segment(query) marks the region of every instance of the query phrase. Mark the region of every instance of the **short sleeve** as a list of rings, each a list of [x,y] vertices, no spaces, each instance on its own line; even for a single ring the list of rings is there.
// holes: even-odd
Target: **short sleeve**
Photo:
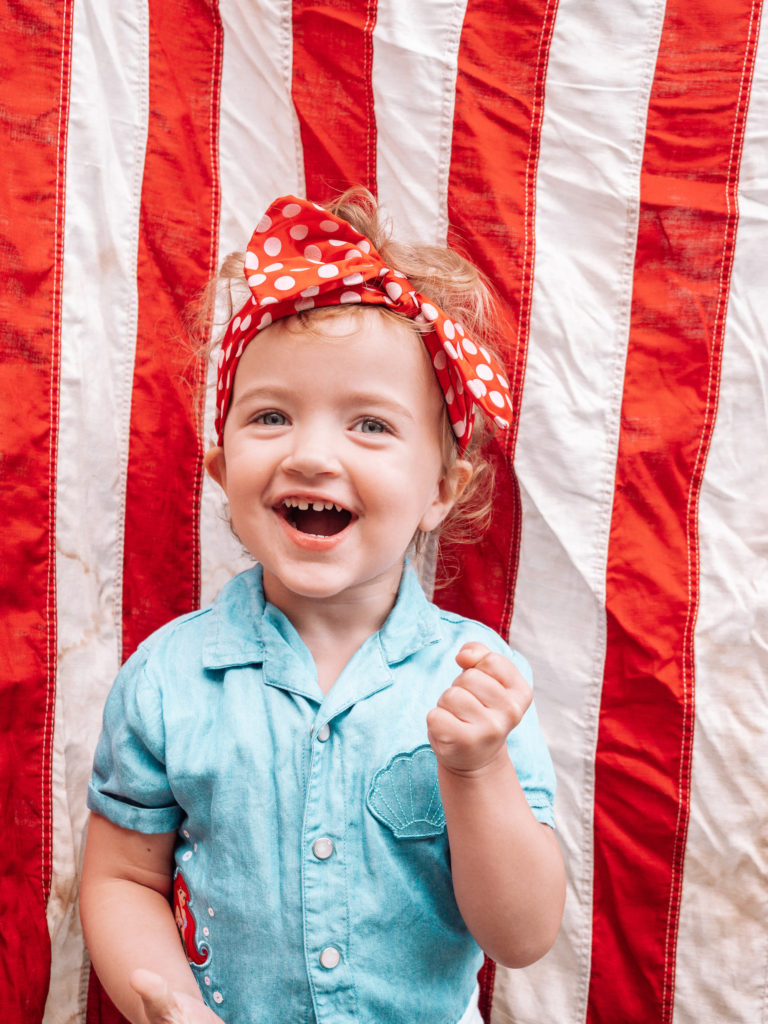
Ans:
[[[536,818],[544,824],[554,827],[554,802],[556,782],[553,764],[539,724],[535,703],[532,703],[521,721],[508,737],[508,749],[527,800]],[[530,666],[522,655],[508,648],[507,652],[528,683],[532,686],[532,674]]]
[[[141,647],[123,667],[108,696],[104,710],[102,731],[97,745],[88,793],[88,807],[120,827],[146,833],[163,833],[177,830],[184,815],[173,796],[165,771],[165,735],[160,687],[148,676],[146,650]]]

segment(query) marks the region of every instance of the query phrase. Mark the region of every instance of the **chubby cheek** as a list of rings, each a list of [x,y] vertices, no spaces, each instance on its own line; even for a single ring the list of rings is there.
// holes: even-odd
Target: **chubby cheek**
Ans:
[[[240,500],[253,500],[264,488],[268,482],[265,467],[265,459],[261,458],[252,450],[235,442],[224,446],[224,489],[231,503]]]
[[[241,504],[234,503],[230,501],[228,518],[230,530],[234,536],[253,558],[258,561],[262,560],[266,551],[265,544],[269,547],[271,543],[268,539],[271,535],[263,516],[257,517],[252,510]]]
[[[403,488],[402,483],[398,490],[391,493],[378,506],[390,524],[392,533],[396,532],[404,537],[408,544],[418,530],[430,531],[440,524],[441,515],[434,505],[434,501],[437,491],[437,483],[432,486],[425,485],[425,471],[423,466],[410,476],[408,486]]]
[[[247,466],[237,459],[227,460],[227,468],[226,479],[224,488],[232,524],[237,531],[259,512],[264,511],[261,495],[263,484],[256,474],[247,471]]]

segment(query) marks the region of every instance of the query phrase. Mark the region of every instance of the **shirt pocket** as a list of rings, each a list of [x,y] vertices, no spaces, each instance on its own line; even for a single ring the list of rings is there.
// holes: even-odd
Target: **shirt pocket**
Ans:
[[[441,835],[445,830],[445,817],[439,791],[437,761],[430,744],[424,744],[408,752],[397,753],[388,764],[374,775],[369,788],[366,801],[369,811],[399,839],[427,838]]]

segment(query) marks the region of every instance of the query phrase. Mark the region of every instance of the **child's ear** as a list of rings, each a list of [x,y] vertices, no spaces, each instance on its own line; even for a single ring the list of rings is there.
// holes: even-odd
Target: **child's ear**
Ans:
[[[427,509],[419,524],[419,529],[427,534],[438,527],[444,520],[463,492],[473,476],[473,468],[470,462],[459,458],[444,473],[438,482],[433,501]]]
[[[226,493],[226,468],[224,452],[222,446],[215,446],[208,449],[204,456],[204,465],[205,469],[212,478]]]

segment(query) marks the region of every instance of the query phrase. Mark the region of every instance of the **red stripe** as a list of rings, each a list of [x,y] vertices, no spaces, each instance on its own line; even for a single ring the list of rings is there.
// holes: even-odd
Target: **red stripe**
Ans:
[[[480,988],[478,1006],[480,1013],[485,1024],[490,1024],[491,1018],[496,968],[496,963],[486,956],[483,964],[478,973],[478,982]]]
[[[501,442],[494,443],[490,456],[496,470],[495,509],[490,530],[482,540],[471,545],[442,546],[448,571],[458,563],[461,575],[446,586],[439,583],[439,604],[484,621],[506,635],[510,625],[519,546],[520,506],[517,484],[512,467],[517,434],[517,421],[527,354],[534,255],[535,186],[546,71],[557,0],[528,0],[516,5],[513,18],[503,0],[469,0],[460,44],[448,204],[451,244],[465,252],[492,282],[509,321],[499,347],[508,369],[515,407],[514,425]]]
[[[219,210],[218,137],[222,34],[217,5],[206,0],[153,0],[149,7],[150,110],[143,184],[138,262],[139,314],[133,384],[124,540],[123,625],[123,654],[126,658],[147,634],[174,616],[198,606],[200,585],[199,508],[202,479],[202,445],[199,437],[200,397],[205,368],[192,352],[185,335],[185,311],[216,271]],[[105,1024],[122,1019],[92,975],[87,1011],[87,1024]]]
[[[293,4],[293,73],[292,96],[299,122],[304,158],[306,196],[315,200],[324,200],[352,185],[363,185],[376,194],[376,132],[372,83],[373,35],[377,12],[376,0],[306,0]]]
[[[45,913],[50,890],[51,860],[51,762],[56,675],[56,480],[65,178],[71,54],[72,2],[57,5],[17,4],[3,23],[3,47],[8,55],[0,81],[4,136],[0,207],[4,212],[0,250],[3,286],[0,290],[0,388],[5,399],[0,405],[0,516],[5,544],[0,564],[0,592],[3,596],[0,620],[0,720],[4,729],[0,749],[0,827],[4,839],[0,883],[5,983],[0,990],[2,1020],[35,1024],[42,1018],[50,966],[50,948]]]
[[[511,621],[520,538],[520,497],[512,466],[527,353],[534,257],[535,186],[544,98],[544,85],[557,0],[529,0],[515,6],[515,16],[510,18],[508,5],[498,0],[469,0],[460,41],[448,200],[450,244],[465,252],[492,282],[509,323],[501,331],[510,343],[498,345],[508,370],[515,410],[513,425],[501,443],[494,442],[488,453],[495,472],[494,513],[488,533],[474,544],[442,544],[436,598],[442,606],[480,620],[506,635]],[[480,975],[480,1009],[486,1024],[490,1020],[496,967],[487,957]]]
[[[150,94],[150,112],[143,185],[138,263],[139,312],[132,403],[126,511],[123,601],[123,654],[127,657],[148,633],[172,617],[195,607],[199,600],[199,500],[202,481],[201,442],[198,435],[199,397],[205,367],[192,355],[185,333],[185,310],[216,271],[219,210],[218,133],[222,35],[217,8],[204,1],[160,0],[149,5]]]
[[[596,761],[593,956],[588,1015],[590,1023],[672,1021],[677,931],[689,806],[695,693],[693,639],[699,588],[697,519],[699,492],[716,413],[725,315],[737,223],[736,187],[759,19],[759,4],[741,0],[705,0],[695,5],[669,0],[649,108],[631,322],[607,575],[607,652]]]

